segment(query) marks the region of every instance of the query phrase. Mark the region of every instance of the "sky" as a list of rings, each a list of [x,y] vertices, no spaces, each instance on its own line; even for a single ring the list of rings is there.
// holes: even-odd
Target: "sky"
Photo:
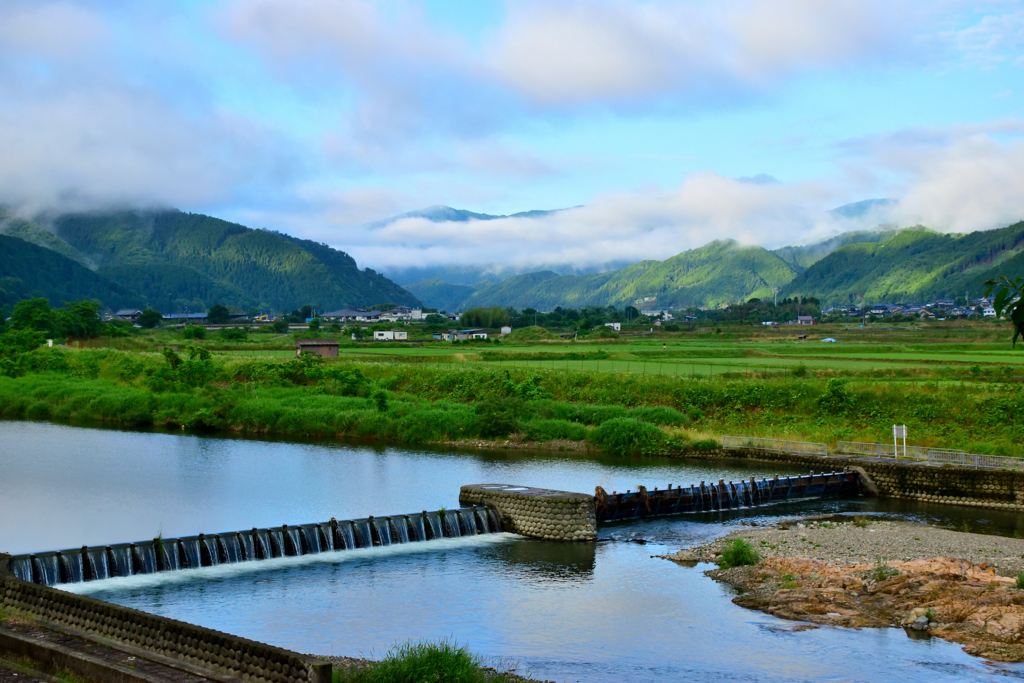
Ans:
[[[580,267],[671,256],[719,238],[772,247],[812,242],[840,231],[887,221],[956,233],[997,228],[1024,218],[1024,1],[733,0],[729,2],[509,1],[224,0],[217,2],[0,0],[0,202],[23,213],[138,207],[174,207],[325,242],[378,269],[445,264],[499,264],[523,268],[566,263]],[[499,215],[535,209],[566,209],[541,218],[452,223],[408,219],[371,229],[364,224],[434,204]],[[841,204],[884,196],[898,201],[885,215],[867,215],[856,226],[828,212]]]

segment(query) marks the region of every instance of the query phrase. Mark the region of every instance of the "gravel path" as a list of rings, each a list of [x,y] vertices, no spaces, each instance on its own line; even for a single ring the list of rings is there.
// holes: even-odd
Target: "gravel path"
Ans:
[[[725,537],[677,555],[681,560],[692,554],[692,560],[712,562],[726,544],[731,544],[734,538],[742,538],[751,543],[762,557],[808,558],[836,564],[859,564],[874,563],[880,559],[909,561],[923,558],[952,557],[966,559],[977,564],[988,562],[994,566],[999,575],[1014,577],[1024,569],[1024,539],[1019,539],[949,530],[912,522],[864,519],[840,523],[809,519],[800,521],[790,520],[771,527],[749,527],[734,532]]]

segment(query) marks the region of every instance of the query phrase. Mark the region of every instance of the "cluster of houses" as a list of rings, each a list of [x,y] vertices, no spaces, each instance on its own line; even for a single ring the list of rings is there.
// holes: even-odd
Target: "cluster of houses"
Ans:
[[[417,321],[424,320],[426,316],[421,309],[415,309],[403,306],[398,306],[390,310],[385,311],[354,309],[343,309],[324,313],[319,316],[322,320],[342,322],[384,322]]]
[[[837,314],[853,317],[862,317],[871,315],[880,317],[891,316],[898,314],[926,319],[953,318],[964,318],[977,316],[990,317],[996,317],[996,312],[992,305],[992,299],[982,297],[973,300],[970,306],[957,306],[954,299],[939,299],[931,303],[921,304],[877,304],[861,306],[851,305],[844,305],[825,310],[824,314]]]

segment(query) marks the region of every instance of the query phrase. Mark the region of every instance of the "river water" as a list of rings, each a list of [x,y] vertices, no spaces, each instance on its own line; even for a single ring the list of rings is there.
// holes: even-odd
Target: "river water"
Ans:
[[[309,653],[381,657],[394,643],[410,640],[452,638],[484,657],[518,665],[518,671],[554,681],[726,680],[730,681],[899,681],[926,676],[932,682],[1024,678],[1023,666],[984,662],[938,639],[913,641],[900,629],[849,630],[827,627],[795,632],[797,624],[733,606],[731,590],[703,576],[704,567],[688,568],[650,557],[723,534],[739,524],[770,523],[776,516],[830,512],[886,513],[951,525],[968,518],[973,526],[1009,534],[1018,518],[944,507],[902,506],[866,500],[820,502],[602,526],[599,544],[551,543],[504,534],[353,551],[79,584],[74,589],[98,598]],[[468,483],[511,483],[588,492],[599,484],[610,490],[799,473],[781,466],[731,461],[689,462],[513,452],[454,452],[325,443],[292,443],[80,428],[40,423],[0,422],[0,551],[20,553],[172,536],[457,507],[458,486]]]

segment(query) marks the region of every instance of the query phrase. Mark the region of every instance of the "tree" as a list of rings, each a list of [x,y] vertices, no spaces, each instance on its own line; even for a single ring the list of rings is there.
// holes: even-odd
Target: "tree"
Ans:
[[[489,308],[472,308],[463,313],[460,318],[461,323],[467,327],[496,328],[509,324],[510,318],[508,313],[504,308],[498,307],[493,307]]]
[[[225,306],[221,304],[215,304],[208,310],[207,315],[208,322],[212,324],[223,324],[229,322],[230,318],[230,310]]]
[[[1006,276],[999,277],[1001,278],[988,280],[986,284],[985,296],[988,297],[994,290],[996,294],[993,303],[997,318],[1001,317],[1005,314],[1009,316],[1014,332],[1012,343],[1014,348],[1018,339],[1024,332],[1024,278],[1017,278],[1012,281]]]
[[[431,313],[426,316],[425,321],[427,325],[435,326],[444,325],[448,324],[448,319],[444,316],[440,315],[436,313]]]
[[[137,321],[140,326],[147,329],[151,329],[162,323],[163,318],[161,312],[155,309],[147,308],[140,315]]]
[[[20,301],[15,306],[12,312],[10,321],[12,328],[19,330],[32,330],[56,336],[57,328],[54,312],[46,298],[38,297]]]
[[[97,337],[102,333],[104,326],[99,314],[100,305],[98,301],[81,300],[73,302],[65,303],[64,307],[55,313],[56,321],[62,336],[66,336],[81,339],[89,339]]]
[[[283,334],[288,332],[289,328],[289,324],[287,320],[278,320],[272,323],[271,327],[275,332]]]

